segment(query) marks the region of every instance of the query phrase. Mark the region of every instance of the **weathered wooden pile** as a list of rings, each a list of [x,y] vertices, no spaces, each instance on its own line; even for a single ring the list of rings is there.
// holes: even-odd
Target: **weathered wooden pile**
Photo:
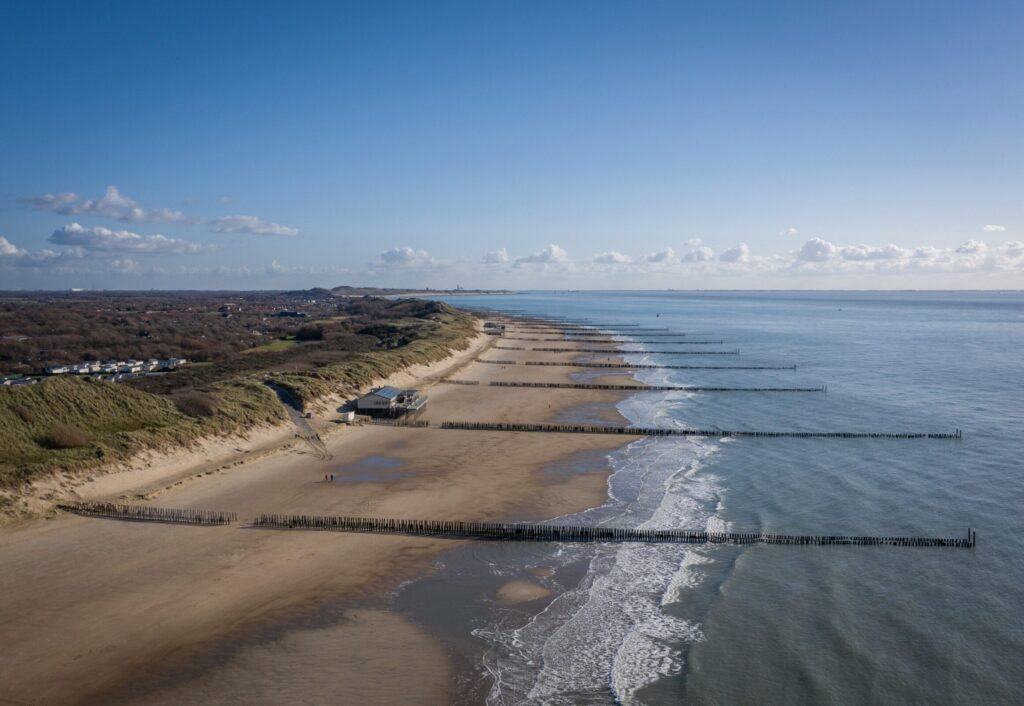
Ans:
[[[680,391],[695,392],[826,392],[827,388],[823,385],[819,387],[735,387],[650,385],[648,386],[609,384],[564,383],[544,382],[515,381],[491,381],[483,384],[493,387],[516,387],[539,388],[608,390],[615,391],[650,392]],[[480,385],[481,381],[475,380],[446,379],[439,380],[440,383],[462,385]]]
[[[753,431],[620,426],[526,423],[447,421],[441,423],[441,429],[493,431],[604,434],[613,434],[643,436],[722,437],[750,437],[773,438],[789,437],[800,438],[844,438],[849,439],[862,438],[885,439],[962,439],[961,430],[943,433],[929,432],[864,432],[788,431]]]
[[[696,355],[737,355],[740,351],[712,351],[702,350],[698,351],[688,350],[644,350],[632,351],[623,349],[593,348],[549,348],[535,347],[530,349],[531,351],[546,352],[579,353],[650,354]],[[497,349],[510,350],[524,350],[521,348],[507,348],[499,346],[493,346]]]
[[[59,509],[81,515],[123,520],[182,524],[215,525],[230,524],[237,521],[237,515],[233,512],[192,509],[184,509],[166,508],[105,502],[71,502],[58,504]]]
[[[533,366],[550,366],[573,367],[636,369],[703,369],[726,370],[796,370],[796,365],[788,366],[701,366],[675,365],[635,364],[621,363],[574,362],[535,361],[525,361],[522,365]],[[505,364],[515,364],[515,361],[506,361]],[[480,359],[479,362],[497,362]]]
[[[554,338],[521,337],[509,336],[504,336],[501,340],[512,341],[555,342],[576,342],[590,344],[610,343],[625,344],[650,343],[688,345],[720,345],[725,342],[721,340],[652,340],[644,338],[637,338],[625,341],[612,338],[592,338],[580,339],[560,337]],[[674,334],[681,336],[686,334]]]
[[[429,421],[420,419],[400,418],[392,418],[372,417],[367,423],[371,425],[398,427],[430,427]]]
[[[795,535],[768,533],[711,532],[704,530],[643,529],[589,526],[570,526],[522,523],[504,523],[308,515],[262,514],[253,521],[252,527],[272,529],[290,529],[411,535],[463,539],[515,541],[676,543],[687,544],[724,544],[823,545],[884,545],[891,546],[972,548],[975,543],[975,533],[969,529],[966,536],[958,538],[844,535]]]

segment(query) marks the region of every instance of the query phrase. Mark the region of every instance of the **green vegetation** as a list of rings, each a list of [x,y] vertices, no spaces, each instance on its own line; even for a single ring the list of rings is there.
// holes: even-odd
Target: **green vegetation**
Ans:
[[[67,449],[82,448],[88,446],[90,442],[90,437],[85,431],[74,425],[60,424],[53,427],[50,433],[43,440],[44,445],[53,449]]]
[[[279,352],[291,348],[298,343],[294,338],[277,340],[243,351],[244,354],[263,353]]]
[[[373,335],[379,342],[379,347],[371,351],[351,354],[336,362],[326,364],[307,371],[278,373],[271,376],[272,381],[288,390],[298,399],[307,402],[340,389],[352,389],[416,364],[428,364],[445,358],[454,350],[464,350],[474,332],[472,318],[441,303],[403,300],[395,302],[389,313],[402,315],[385,323],[371,325],[359,331],[362,336]],[[416,312],[420,316],[408,316]]]
[[[352,394],[355,389],[410,365],[437,361],[466,346],[473,332],[473,318],[446,305],[431,301],[365,299],[348,302],[345,320],[317,322],[305,340],[273,341],[281,346],[226,356],[202,365],[191,365],[173,373],[117,383],[72,376],[58,376],[30,386],[0,387],[0,486],[12,487],[45,473],[87,470],[104,464],[126,460],[142,451],[188,446],[203,437],[236,432],[263,423],[285,420],[285,411],[265,382],[276,382],[306,404],[332,392]]]
[[[5,452],[0,460],[0,485],[13,485],[45,472],[83,470],[107,462],[124,460],[143,450],[186,445],[203,436],[233,431],[250,425],[281,420],[285,415],[271,391],[257,381],[242,381],[221,387],[209,396],[216,401],[216,414],[205,418],[193,418],[179,411],[171,399],[137,390],[127,385],[69,376],[52,379],[38,385],[0,388],[0,442]]]

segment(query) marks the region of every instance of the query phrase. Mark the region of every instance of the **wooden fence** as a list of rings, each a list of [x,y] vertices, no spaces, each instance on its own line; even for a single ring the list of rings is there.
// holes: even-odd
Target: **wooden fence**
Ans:
[[[599,390],[646,392],[682,391],[693,392],[827,392],[827,387],[823,385],[819,387],[726,387],[704,386],[665,386],[653,385],[647,386],[607,384],[561,383],[514,381],[492,381],[483,384],[493,387],[516,387],[537,388]],[[465,380],[443,379],[439,383],[462,385],[480,385],[481,381],[473,380]]]
[[[644,427],[601,425],[581,425],[559,424],[446,421],[441,424],[441,429],[492,431],[603,434],[642,436],[721,437],[795,438],[880,439],[961,439],[963,433],[958,429],[953,432],[837,432],[815,431],[756,431]]]
[[[709,532],[705,530],[643,529],[585,526],[565,526],[541,524],[419,520],[338,516],[262,514],[253,521],[252,527],[271,529],[289,529],[411,535],[443,538],[510,541],[601,542],[673,543],[682,544],[752,544],[826,546],[840,545],[973,548],[977,535],[969,528],[964,537],[940,537],[883,535],[875,536],[830,534],[826,535],[796,535],[759,532]]]
[[[797,370],[796,365],[788,366],[708,366],[672,365],[613,363],[583,362],[530,361],[525,361],[522,365],[533,366],[551,366],[597,368],[644,369],[686,369],[735,370]],[[515,364],[515,361],[506,361],[505,364]],[[479,362],[496,362],[480,360]]]
[[[559,348],[533,347],[528,350],[539,352],[582,353],[634,354],[661,354],[684,355],[738,355],[738,350],[727,351],[687,350],[638,350],[595,348]],[[493,346],[497,349],[508,350],[524,350],[521,348],[507,348],[499,346]]]
[[[58,509],[81,515],[132,521],[143,521],[180,524],[219,525],[229,524],[238,521],[235,512],[188,509],[177,509],[104,502],[70,502],[58,504]]]
[[[722,345],[724,340],[655,340],[644,338],[625,340],[610,338],[589,338],[577,340],[572,338],[558,337],[546,338],[503,336],[500,340],[513,341],[552,342],[566,343],[571,342],[590,344],[618,344],[622,345],[629,344],[655,343],[665,345]]]

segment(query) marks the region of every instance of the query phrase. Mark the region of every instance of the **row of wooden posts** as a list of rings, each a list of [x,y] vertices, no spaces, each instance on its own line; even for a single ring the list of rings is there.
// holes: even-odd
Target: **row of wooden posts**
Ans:
[[[557,348],[533,347],[528,350],[539,352],[582,353],[634,354],[662,354],[685,355],[737,355],[740,351],[734,350],[730,351],[686,350],[634,350],[599,348]],[[508,348],[508,350],[525,350],[522,348]],[[500,346],[493,346],[497,349],[507,349]]]
[[[69,502],[56,505],[59,509],[81,515],[128,520],[183,524],[222,525],[237,522],[237,515],[233,512],[192,509],[178,509],[105,502]]]
[[[693,392],[826,392],[828,388],[824,385],[818,387],[719,387],[652,385],[647,386],[608,384],[565,383],[514,381],[491,381],[483,384],[493,387],[509,387],[604,390],[646,392],[684,391]],[[479,380],[464,380],[444,378],[439,383],[461,385],[482,385]]]
[[[720,437],[801,438],[836,438],[857,439],[862,438],[889,439],[962,439],[962,432],[958,429],[953,432],[856,432],[794,431],[756,431],[643,427],[603,425],[587,425],[454,421],[441,422],[441,429],[460,430],[489,431],[605,434],[646,436]]]
[[[430,427],[429,420],[404,418],[400,417],[390,418],[374,417],[367,420],[370,425],[401,427]]]
[[[722,366],[704,365],[700,366],[614,363],[588,362],[533,361],[498,360],[477,358],[476,362],[485,364],[539,366],[566,367],[599,368],[626,369],[681,369],[700,370],[704,369],[713,370],[796,370],[796,365],[788,366]]]
[[[517,327],[514,332],[518,333],[541,334],[551,334],[554,330],[564,330],[566,334],[571,336],[608,335],[608,331],[601,331],[592,327],[575,331],[565,331],[565,329],[560,327],[554,327],[541,329],[523,328]],[[657,336],[672,336],[681,334],[669,332],[667,328],[631,328],[622,335],[628,335],[639,334]],[[585,330],[594,333],[582,333]]]
[[[688,334],[684,332],[654,332],[626,331],[618,335],[639,336],[646,338],[684,337],[697,334]],[[569,340],[599,337],[607,338],[613,333],[596,331],[592,333],[585,334],[581,333],[568,333],[565,335],[570,337]],[[567,340],[563,335],[563,338],[557,339],[547,339],[550,340]],[[551,331],[537,332],[551,334]],[[514,338],[509,335],[504,338]],[[525,331],[519,331],[515,333],[521,333]]]
[[[699,544],[714,543],[723,544],[840,545],[873,545],[970,548],[975,546],[975,533],[969,529],[966,536],[961,538],[843,535],[795,535],[768,533],[709,532],[705,530],[665,529],[647,529],[514,523],[477,522],[283,514],[260,514],[248,525],[256,528],[313,530],[412,535],[464,539],[520,541],[668,543]],[[226,525],[238,522],[234,512],[167,508],[101,502],[95,503],[80,502],[57,505],[60,509],[80,515],[122,520],[201,525]]]
[[[277,529],[293,529],[415,535],[447,538],[516,541],[603,542],[671,543],[696,544],[716,543],[739,544],[821,545],[871,545],[972,548],[975,544],[975,534],[970,528],[964,537],[950,538],[928,537],[844,535],[796,535],[769,533],[711,532],[704,530],[643,529],[589,526],[574,526],[520,523],[502,523],[334,516],[263,514],[254,519],[253,527]]]
[[[591,344],[606,343],[625,344],[648,343],[657,343],[665,345],[722,345],[724,340],[656,340],[643,338],[627,340],[622,340],[611,338],[589,338],[577,340],[563,337],[557,338],[546,338],[503,336],[501,340],[512,341],[553,342],[559,342],[563,343],[572,342]]]
[[[725,370],[797,370],[797,365],[785,366],[707,366],[639,364],[617,363],[583,362],[531,361],[524,361],[521,365],[532,366],[548,366],[571,367],[601,368],[640,369],[702,369]],[[515,361],[504,361],[503,364],[515,364]],[[477,362],[496,362],[481,359]],[[616,353],[623,353],[621,350]]]

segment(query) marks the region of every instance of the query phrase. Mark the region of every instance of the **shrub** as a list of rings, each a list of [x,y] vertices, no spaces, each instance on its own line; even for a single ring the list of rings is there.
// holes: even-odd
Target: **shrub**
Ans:
[[[324,329],[322,325],[306,325],[298,329],[295,334],[295,339],[301,341],[306,341],[323,340],[324,336]]]
[[[88,446],[90,442],[89,435],[80,428],[72,425],[61,424],[55,426],[45,440],[45,444],[51,448],[58,449],[70,449]]]
[[[21,404],[12,404],[12,409],[17,416],[26,424],[33,424],[36,420],[35,413],[27,407]]]
[[[209,395],[198,391],[191,391],[178,394],[172,398],[175,405],[179,411],[187,416],[197,418],[206,417],[210,417],[216,414],[218,410],[218,405],[216,399]]]

